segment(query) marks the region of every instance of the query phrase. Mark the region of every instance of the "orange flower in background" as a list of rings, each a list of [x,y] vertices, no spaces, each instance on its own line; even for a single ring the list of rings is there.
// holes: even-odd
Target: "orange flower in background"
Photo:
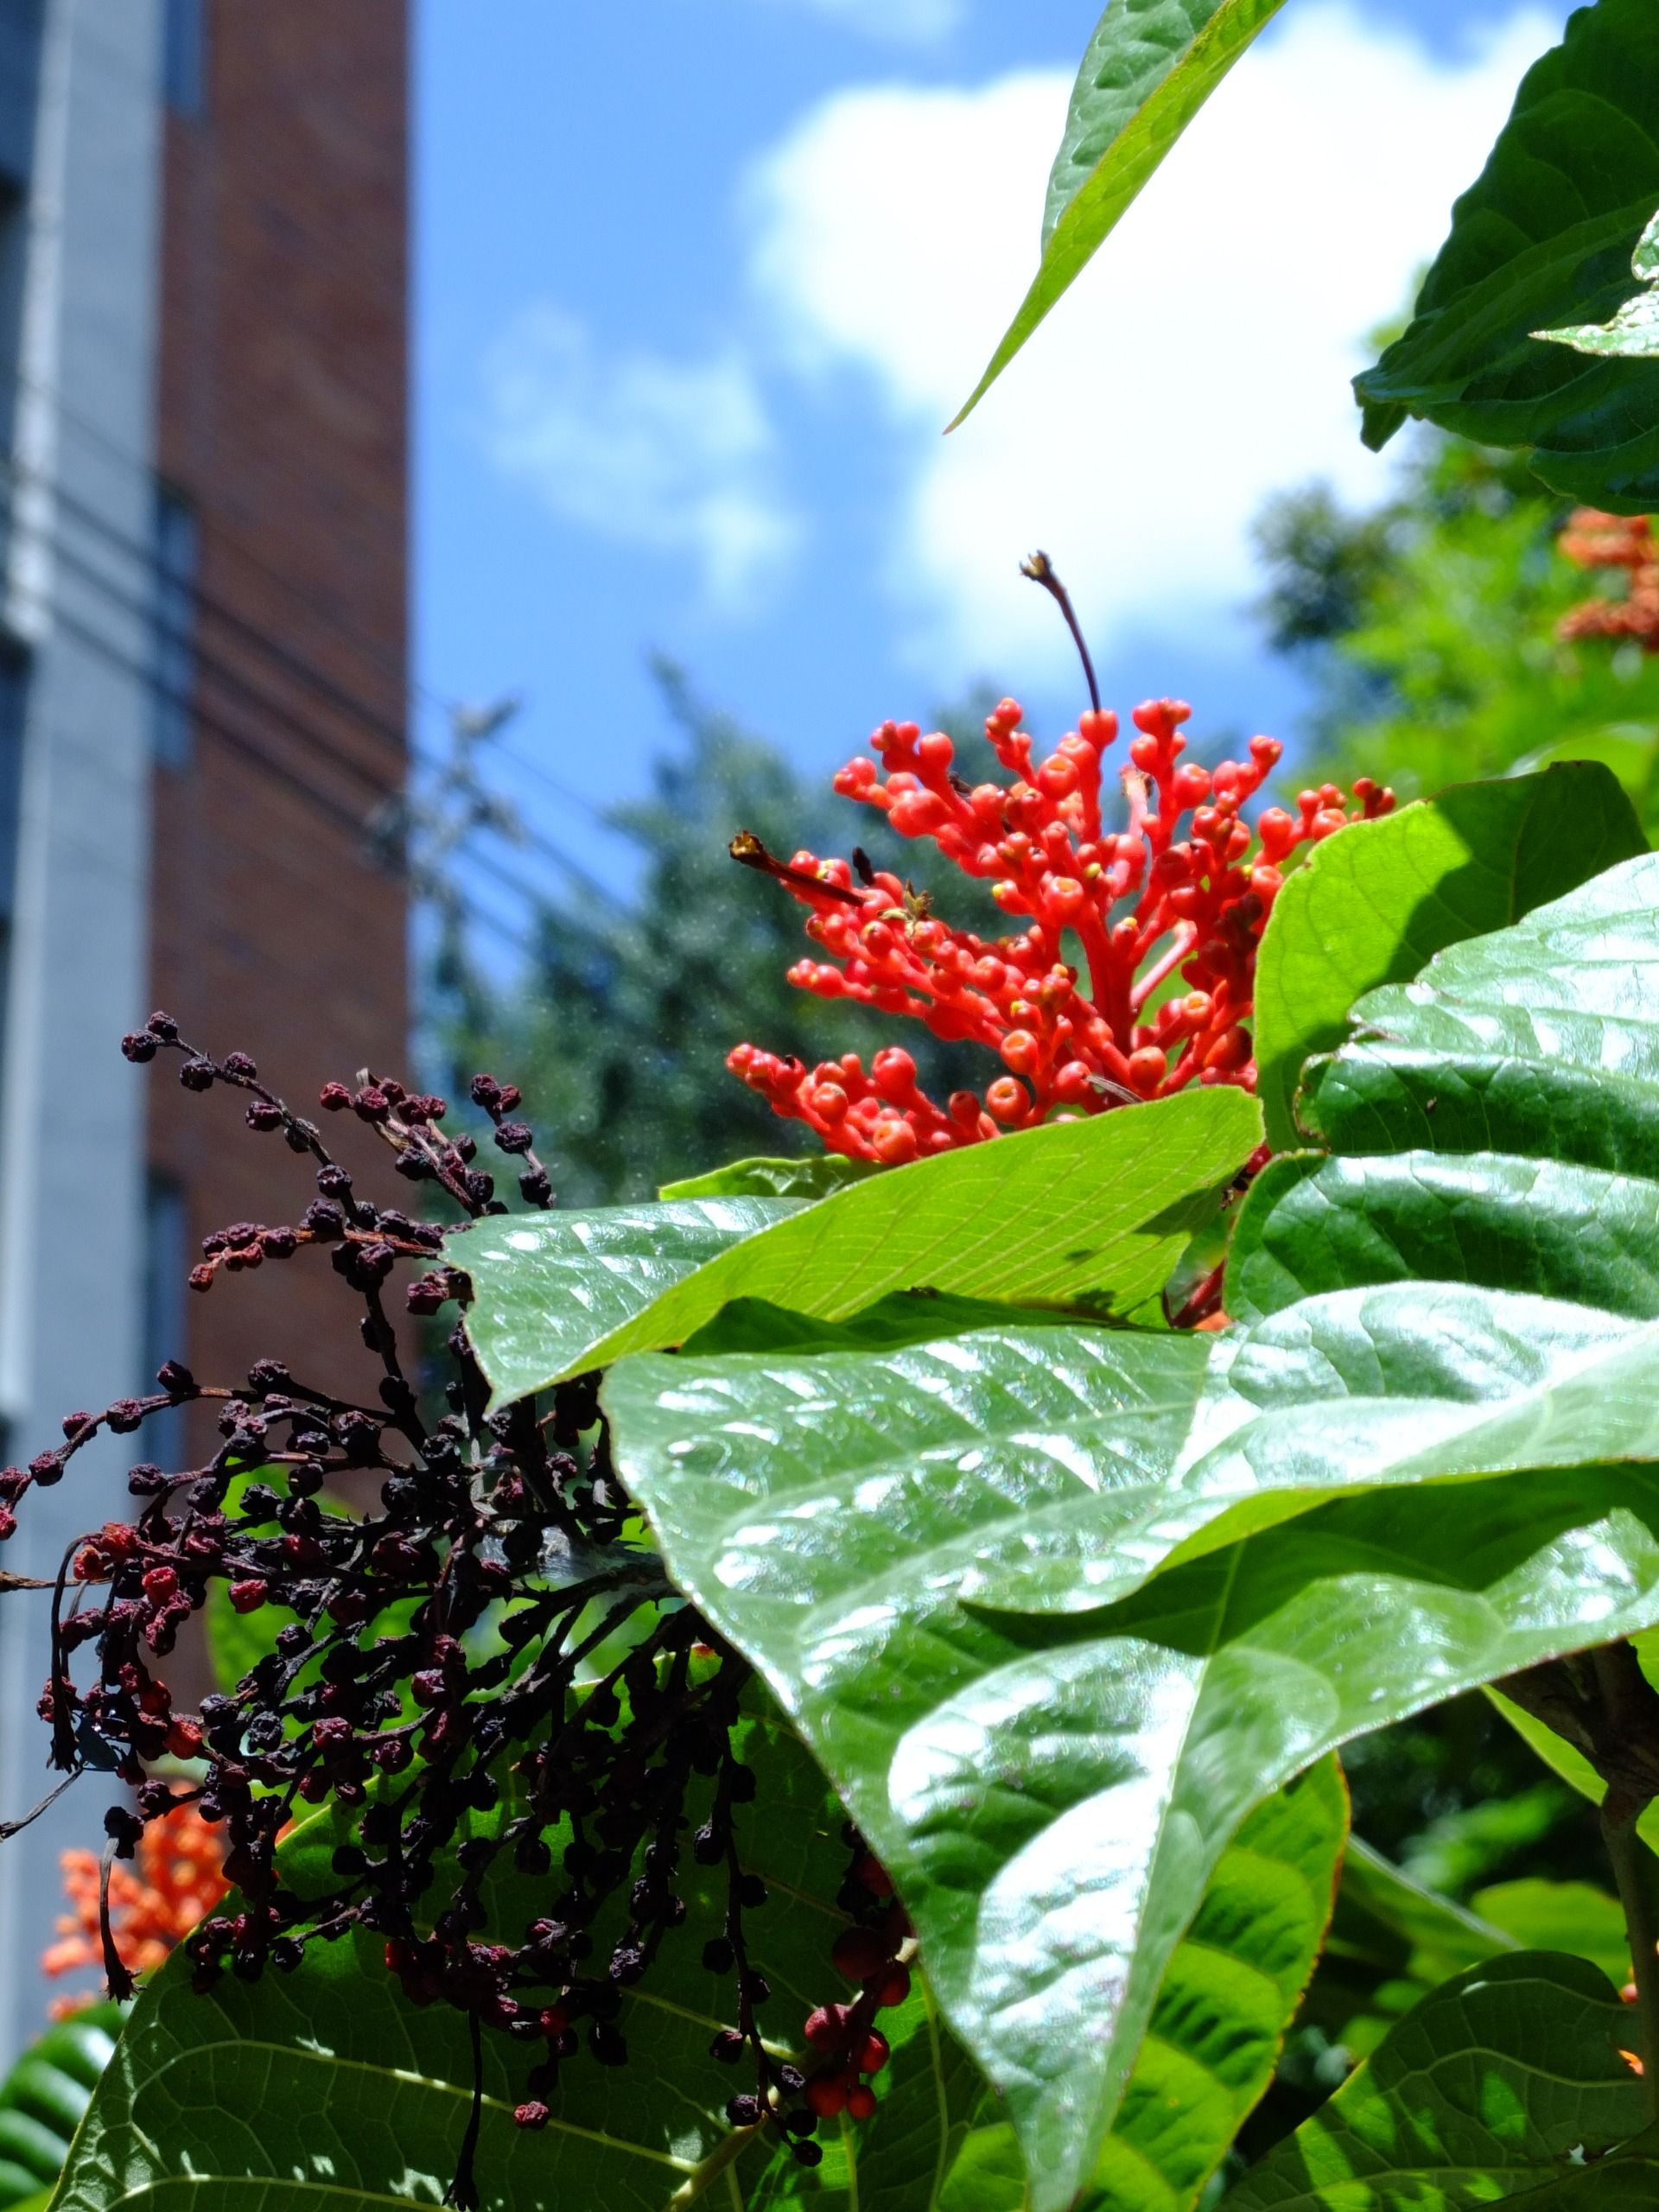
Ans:
[[[138,1843],[134,1865],[118,1860],[111,1867],[110,1920],[120,1955],[130,1969],[141,1974],[160,1966],[177,1943],[207,1916],[228,1890],[214,1832],[192,1806],[183,1806],[147,1827]],[[67,1850],[60,1856],[64,1889],[72,1910],[56,1921],[57,1939],[42,1955],[42,1971],[53,1978],[83,1968],[102,1968],[103,1956],[99,1929],[99,1859],[92,1850]],[[94,2000],[91,1993],[54,1999],[51,2017],[62,2018]]]
[[[1659,652],[1659,548],[1655,545],[1649,516],[1621,517],[1583,507],[1574,512],[1557,543],[1566,558],[1587,569],[1624,568],[1630,575],[1626,594],[1621,598],[1592,597],[1569,610],[1558,625],[1558,634],[1564,639],[1592,637],[1635,639],[1649,652]]]

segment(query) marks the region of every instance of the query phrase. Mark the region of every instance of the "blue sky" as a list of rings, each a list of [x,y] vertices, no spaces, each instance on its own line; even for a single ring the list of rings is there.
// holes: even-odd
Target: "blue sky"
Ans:
[[[1566,10],[1546,0],[1291,0],[1022,360],[948,446],[938,432],[972,381],[1033,263],[1042,186],[1071,73],[1096,11],[1086,0],[650,0],[642,10],[583,0],[422,0],[418,18],[416,359],[417,671],[434,698],[525,696],[512,743],[575,798],[525,774],[516,792],[543,832],[604,866],[616,860],[588,810],[640,790],[667,732],[644,666],[652,647],[682,659],[707,694],[826,772],[886,714],[921,717],[978,677],[1014,692],[1054,735],[1080,704],[1067,650],[1016,562],[1041,542],[1077,589],[1113,703],[1173,690],[1214,729],[1294,731],[1298,685],[1254,635],[1247,519],[1271,487],[1331,474],[1351,499],[1382,497],[1389,467],[1359,450],[1343,391],[1366,327],[1399,305],[1413,267],[1439,243],[1451,194],[1473,176],[1523,61],[1548,42]]]

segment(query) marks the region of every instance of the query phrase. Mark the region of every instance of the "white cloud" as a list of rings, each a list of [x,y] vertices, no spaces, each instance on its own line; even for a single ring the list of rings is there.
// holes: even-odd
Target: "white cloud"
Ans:
[[[522,314],[494,348],[486,365],[487,448],[499,468],[532,485],[556,514],[625,545],[691,556],[708,601],[724,611],[741,611],[793,549],[798,529],[773,485],[774,440],[753,372],[735,353],[702,361],[676,361],[639,350],[606,359],[581,321],[545,304]]]
[[[1407,35],[1369,24],[1348,5],[1312,4],[1243,60],[1083,277],[968,423],[946,441],[938,434],[970,387],[1033,271],[1042,192],[1070,88],[1060,73],[1024,72],[969,92],[888,86],[846,91],[816,108],[750,177],[754,283],[766,324],[785,333],[792,365],[816,379],[861,376],[899,435],[904,489],[887,549],[890,585],[938,683],[980,670],[1051,669],[1065,649],[1046,602],[1012,574],[1019,556],[1038,544],[1051,551],[1103,647],[1130,632],[1229,625],[1254,588],[1248,526],[1269,493],[1323,474],[1354,500],[1382,495],[1389,467],[1361,448],[1347,379],[1365,361],[1364,333],[1405,301],[1413,273],[1444,236],[1451,200],[1476,175],[1524,67],[1559,31],[1535,7],[1518,13],[1462,61],[1438,60]]]
[[[774,4],[795,6],[869,37],[887,41],[926,45],[943,40],[960,27],[965,14],[964,0],[774,0]]]

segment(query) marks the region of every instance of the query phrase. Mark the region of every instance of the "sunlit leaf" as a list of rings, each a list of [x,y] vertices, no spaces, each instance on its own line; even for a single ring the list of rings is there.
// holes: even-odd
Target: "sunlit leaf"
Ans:
[[[1254,1033],[1267,1135],[1278,1150],[1304,1142],[1292,1111],[1295,1088],[1309,1057],[1341,1043],[1350,1008],[1362,993],[1381,984],[1408,982],[1440,950],[1460,940],[1503,927],[1648,846],[1630,800],[1611,772],[1599,764],[1573,762],[1532,775],[1459,785],[1372,823],[1356,824],[1319,844],[1284,883],[1263,935],[1256,970]]]
[[[663,1185],[658,1194],[664,1202],[711,1198],[752,1198],[813,1200],[882,1172],[875,1162],[824,1154],[798,1158],[748,1157],[701,1174]]]
[[[1021,1133],[882,1173],[808,1206],[761,1199],[697,1200],[599,1214],[523,1216],[479,1224],[452,1250],[473,1281],[467,1332],[500,1401],[513,1398],[632,1351],[682,1343],[731,1300],[757,1298],[829,1321],[849,1319],[888,1293],[924,1288],[964,1296],[1071,1305],[1103,1315],[1125,1315],[1155,1298],[1190,1235],[1214,1209],[1215,1197],[1260,1140],[1259,1109],[1243,1092],[1219,1087]]]
[[[1284,0],[1110,0],[1086,50],[1071,97],[1063,141],[1050,179],[1038,275],[976,389],[950,427],[961,423],[1091,258],[1199,109]]]

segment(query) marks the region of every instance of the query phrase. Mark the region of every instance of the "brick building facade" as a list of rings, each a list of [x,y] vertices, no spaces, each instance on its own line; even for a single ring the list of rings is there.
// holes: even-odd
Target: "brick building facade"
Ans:
[[[406,1050],[404,903],[395,882],[364,851],[364,818],[403,782],[405,692],[406,28],[404,0],[284,0],[279,7],[207,6],[195,59],[177,55],[165,130],[157,448],[160,494],[185,520],[196,569],[192,705],[176,745],[158,745],[154,804],[153,995],[207,1046],[254,1052],[269,1079],[299,1103],[364,1065],[400,1071]],[[191,1098],[166,1079],[149,1084],[151,1213],[159,1257],[232,1220],[292,1218],[308,1197],[305,1168],[244,1130],[230,1097]],[[329,1270],[302,1262],[240,1279],[180,1312],[180,1292],[154,1300],[156,1349],[182,1321],[196,1371],[228,1380],[270,1351],[320,1380],[340,1380],[340,1306]]]
[[[233,1219],[292,1220],[309,1197],[308,1176],[277,1140],[247,1132],[233,1096],[184,1095],[167,1066],[129,1067],[115,1044],[152,1005],[167,1005],[205,1046],[245,1048],[297,1103],[330,1076],[404,1063],[406,1032],[404,887],[366,849],[364,825],[404,781],[406,704],[407,0],[0,0],[0,1446],[24,1459],[56,1437],[62,1414],[142,1388],[162,1357],[181,1353],[203,1377],[230,1381],[268,1352],[337,1383],[358,1360],[330,1269],[302,1257],[190,1298],[182,1281],[201,1234]],[[98,1841],[104,1799],[87,1785],[6,1845],[0,1872],[0,2064],[40,2024],[45,1993],[35,1964],[57,1904],[59,1848]],[[35,1703],[48,1669],[45,1611],[22,1599],[0,1605],[0,1821],[27,1810],[50,1783]],[[125,1466],[156,1449],[147,1435],[81,1454],[66,1482],[33,1496],[3,1561],[11,1572],[49,1576],[74,1535],[126,1510]]]

